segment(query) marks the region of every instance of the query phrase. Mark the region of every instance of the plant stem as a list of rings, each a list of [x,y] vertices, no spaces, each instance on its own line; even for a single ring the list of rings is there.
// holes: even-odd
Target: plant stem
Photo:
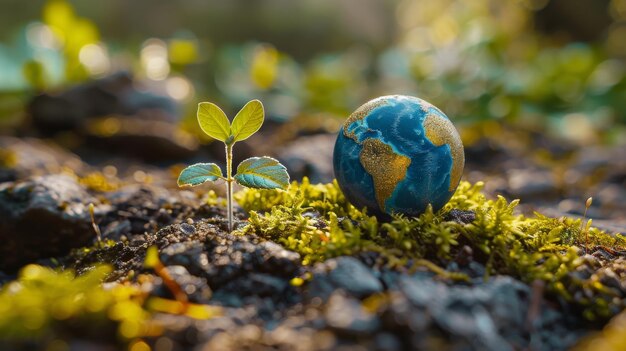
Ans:
[[[228,229],[231,233],[233,229],[233,182],[234,180],[232,176],[232,153],[233,143],[226,143],[226,169],[227,175],[226,179],[227,195],[227,207]]]

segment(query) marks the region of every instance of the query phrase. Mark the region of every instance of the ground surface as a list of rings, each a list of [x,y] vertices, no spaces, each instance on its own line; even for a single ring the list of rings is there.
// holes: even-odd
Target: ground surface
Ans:
[[[490,349],[567,349],[583,336],[601,325],[589,322],[553,301],[543,299],[543,287],[530,285],[508,276],[492,276],[485,281],[485,265],[473,260],[471,248],[458,256],[447,268],[465,273],[472,279],[468,282],[454,283],[426,270],[388,268],[377,252],[363,252],[355,256],[342,256],[311,265],[303,265],[299,254],[251,234],[243,236],[225,233],[223,207],[206,204],[202,194],[172,189],[173,176],[166,171],[152,172],[149,185],[129,166],[129,174],[98,178],[92,172],[99,170],[84,163],[77,157],[40,140],[3,137],[0,141],[10,149],[22,152],[16,163],[2,171],[6,181],[1,187],[0,205],[3,215],[1,236],[5,245],[2,250],[3,272],[1,278],[6,283],[14,278],[17,267],[32,263],[76,269],[78,273],[88,272],[95,263],[109,263],[115,268],[106,281],[133,281],[153,295],[172,299],[172,294],[153,271],[144,267],[147,247],[158,246],[160,260],[193,302],[224,307],[220,317],[198,320],[183,315],[157,313],[152,317],[164,326],[162,336],[146,340],[151,344],[164,343],[176,349],[285,349],[318,350],[358,346],[364,349],[396,350],[409,348]],[[70,249],[93,245],[95,236],[87,208],[90,202],[96,203],[96,218],[104,239],[111,241],[103,248],[69,254]],[[70,346],[88,344],[116,349],[117,344],[93,340],[82,340],[80,334],[68,338]],[[474,220],[472,213],[462,212],[450,218],[462,223]],[[591,275],[602,258],[601,252],[589,257]],[[305,284],[293,284],[293,278],[311,277]],[[246,214],[239,209],[240,226],[245,225]],[[624,281],[616,278],[615,283],[623,295]],[[614,265],[623,267],[621,259],[611,258]]]
[[[29,324],[0,308],[1,349],[117,349],[147,344],[158,350],[228,350],[232,349],[303,350],[358,349],[371,350],[436,349],[465,350],[565,350],[604,326],[610,317],[619,313],[626,294],[626,271],[623,252],[606,247],[575,248],[579,264],[568,276],[569,282],[599,283],[610,297],[605,317],[586,319],[581,306],[596,299],[596,291],[584,287],[574,291],[569,301],[551,294],[543,280],[521,281],[521,275],[487,274],[485,254],[472,249],[470,242],[457,244],[450,259],[434,261],[446,271],[462,274],[465,279],[456,279],[411,259],[396,264],[381,252],[364,250],[303,264],[303,255],[283,242],[250,230],[243,236],[226,232],[223,201],[207,194],[209,186],[198,192],[177,189],[174,182],[182,160],[220,161],[222,149],[214,145],[202,148],[184,138],[173,137],[171,120],[160,116],[150,129],[134,125],[143,119],[126,118],[116,125],[122,132],[109,133],[106,119],[73,124],[74,137],[56,137],[54,141],[41,139],[41,130],[53,130],[40,119],[33,122],[36,132],[0,137],[0,240],[0,282],[5,288],[2,297],[7,299],[34,279],[32,270],[22,274],[18,286],[11,282],[18,278],[19,268],[32,263],[57,269],[71,269],[87,277],[97,264],[109,264],[113,270],[105,276],[105,288],[126,286],[142,297],[138,305],[151,313],[140,322],[158,326],[157,331],[131,333],[110,310],[103,323],[92,318],[80,324],[81,316],[51,313],[50,324]],[[610,233],[626,231],[624,212],[626,197],[626,155],[621,147],[576,148],[529,132],[516,132],[501,126],[466,147],[467,164],[464,179],[485,181],[485,193],[523,199],[520,212],[540,211],[555,218],[581,216],[587,196],[595,197],[588,214],[596,225]],[[286,126],[271,125],[267,128],[279,138],[249,141],[251,146],[240,146],[240,159],[254,152],[272,153],[285,163],[296,180],[308,175],[314,183],[332,181],[331,160],[335,135],[318,131],[311,135],[299,135]],[[157,269],[145,265],[148,248],[156,246],[160,263],[192,303],[220,308],[202,319],[180,310],[166,311],[142,302],[157,296],[172,301],[177,297]],[[451,209],[444,219],[465,227],[477,219],[473,211]],[[304,213],[319,230],[329,225],[320,212]],[[95,222],[102,233],[103,244],[97,244],[88,204],[94,203]],[[247,226],[248,213],[237,208],[238,228]],[[23,322],[28,336],[22,336],[11,327]],[[50,102],[44,99],[35,102],[43,108]],[[424,253],[425,257],[436,257],[438,253]]]

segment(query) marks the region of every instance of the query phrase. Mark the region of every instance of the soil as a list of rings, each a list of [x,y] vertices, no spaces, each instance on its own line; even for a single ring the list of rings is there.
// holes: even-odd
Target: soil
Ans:
[[[139,184],[133,179],[119,180],[121,187],[112,191],[96,191],[80,183],[75,176],[66,175],[22,176],[19,166],[15,168],[17,181],[3,183],[0,198],[2,212],[13,211],[11,216],[3,216],[2,236],[5,243],[20,242],[16,239],[36,237],[38,241],[24,243],[31,251],[3,248],[3,281],[11,280],[18,266],[33,262],[76,269],[79,274],[90,269],[95,263],[109,263],[115,268],[108,281],[136,281],[137,276],[151,276],[150,294],[167,298],[174,298],[160,278],[144,266],[147,247],[157,245],[159,257],[192,302],[223,306],[223,316],[207,320],[198,320],[179,315],[156,314],[154,318],[165,325],[164,335],[175,349],[273,349],[324,350],[346,348],[386,350],[417,349],[456,349],[505,350],[510,349],[565,350],[587,333],[598,328],[543,297],[542,287],[530,286],[507,276],[494,276],[484,280],[485,267],[473,260],[471,249],[463,249],[450,269],[468,274],[472,281],[463,283],[443,280],[431,272],[388,269],[374,252],[364,252],[355,257],[343,256],[310,266],[302,265],[299,255],[253,235],[232,235],[227,232],[223,206],[208,206],[201,193],[176,190],[173,177],[153,180],[152,184]],[[85,208],[87,202],[97,203],[96,221],[109,245],[84,253],[75,249],[94,243],[95,235]],[[474,220],[473,212],[454,210],[447,214],[449,220],[467,223]],[[622,257],[604,257],[599,248],[590,259],[610,261],[616,266],[622,265]],[[313,278],[301,286],[291,284],[292,278],[308,276]],[[245,225],[246,214],[238,209],[236,225]],[[77,169],[85,173],[93,171],[95,167],[84,164]],[[44,217],[49,219],[43,230],[41,226],[30,227],[27,223],[42,223]],[[74,155],[54,160],[76,159]],[[623,291],[622,283],[618,280],[614,283]],[[32,141],[35,149],[42,141]],[[24,194],[16,189],[31,189]],[[70,237],[58,237],[63,232]]]
[[[162,336],[144,340],[152,346],[167,345],[167,350],[392,350],[421,349],[478,350],[566,350],[589,333],[598,330],[604,323],[591,323],[557,301],[546,298],[542,284],[527,284],[508,276],[485,276],[485,267],[474,259],[470,247],[463,248],[448,269],[468,274],[470,282],[448,281],[426,270],[386,267],[376,252],[363,252],[356,256],[342,256],[312,265],[303,265],[299,254],[253,235],[233,235],[227,232],[224,207],[207,204],[204,187],[201,192],[177,189],[174,178],[179,167],[173,160],[212,160],[214,145],[206,148],[179,146],[179,152],[149,158],[149,164],[135,157],[147,154],[156,155],[150,148],[156,140],[169,148],[167,132],[146,131],[155,139],[147,139],[145,132],[124,136],[138,142],[124,156],[112,152],[122,139],[91,135],[86,119],[94,112],[70,108],[70,119],[47,131],[73,130],[81,141],[77,147],[40,139],[42,132],[0,137],[1,148],[15,157],[0,168],[0,240],[0,285],[15,279],[18,268],[29,263],[75,269],[80,275],[98,263],[110,263],[114,269],[107,281],[141,284],[137,277],[151,277],[145,287],[152,296],[174,297],[154,271],[143,267],[147,249],[156,244],[161,261],[192,302],[224,307],[222,316],[200,321],[183,315],[156,314],[152,317],[164,326]],[[610,232],[625,231],[626,159],[622,149],[602,148],[579,150],[534,136],[555,159],[539,160],[513,145],[488,139],[467,147],[467,179],[486,180],[488,193],[522,198],[526,211],[543,210],[550,215],[581,216],[586,196],[594,195],[594,206],[588,215]],[[332,135],[322,134],[288,142],[289,148],[278,152],[294,170],[293,179],[308,175],[321,182],[333,177],[323,158],[332,155]],[[585,258],[588,264],[575,274],[590,275],[602,268],[604,282],[626,296],[626,283],[610,272],[623,271],[624,256],[597,246]],[[93,87],[108,103],[93,102],[99,115],[126,112],[124,103],[136,94],[128,90],[124,99],[99,86]],[[70,349],[115,349],[121,346],[117,342],[67,335]],[[84,252],[81,248],[97,243],[88,209],[89,202],[95,204],[95,220],[107,244]],[[446,219],[468,224],[475,219],[473,212],[452,210]],[[43,111],[60,101],[43,96],[33,101],[32,110]],[[35,114],[34,131],[52,122],[40,114]],[[62,96],[66,103],[81,100],[81,89]],[[245,226],[247,214],[237,208],[236,226]],[[165,113],[159,122],[170,127],[172,113]],[[567,161],[568,167],[556,170],[550,167]],[[116,82],[131,90],[123,76]],[[294,278],[305,278],[304,284],[293,284]]]

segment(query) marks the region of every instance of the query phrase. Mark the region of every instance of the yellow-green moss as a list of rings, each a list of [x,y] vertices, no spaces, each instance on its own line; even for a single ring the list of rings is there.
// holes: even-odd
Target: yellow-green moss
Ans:
[[[108,332],[112,332],[111,338],[117,333],[121,340],[126,341],[155,332],[148,320],[149,314],[142,306],[145,294],[135,287],[117,284],[108,289],[103,288],[101,282],[111,270],[109,266],[97,266],[91,271],[78,277],[70,270],[61,272],[37,265],[28,265],[21,270],[18,279],[5,285],[0,292],[0,340],[27,341],[38,341],[46,344],[64,341],[51,338],[60,336],[79,329],[86,338],[89,334],[101,337]]]
[[[0,147],[0,166],[3,167],[10,168],[14,167],[17,163],[17,155],[12,151],[8,149],[1,149]]]
[[[602,331],[592,334],[584,339],[573,349],[576,351],[619,351],[626,350],[626,311],[623,311],[612,319]]]
[[[122,185],[121,181],[112,177],[108,177],[101,172],[92,172],[83,177],[78,178],[79,183],[83,185],[89,189],[98,192],[108,192],[118,190]]]
[[[578,251],[585,246],[585,235],[580,229],[582,220],[569,218],[551,218],[538,214],[531,218],[513,213],[518,201],[507,202],[503,197],[488,200],[481,191],[484,184],[462,182],[449,203],[436,214],[430,209],[416,219],[395,215],[390,222],[384,223],[349,204],[336,183],[312,185],[306,178],[301,184],[294,182],[288,191],[245,189],[234,196],[244,209],[250,212],[250,224],[242,229],[241,233],[254,233],[269,240],[278,242],[301,255],[305,265],[341,255],[349,255],[367,251],[379,252],[387,265],[415,265],[420,263],[430,269],[442,274],[442,270],[464,244],[471,247],[477,260],[485,264],[488,274],[508,274],[529,283],[535,280],[545,280],[549,291],[567,300],[582,305],[586,318],[608,317],[615,308],[613,296],[600,284],[592,280],[573,280],[569,274],[584,262]],[[626,239],[621,235],[612,236],[595,228],[590,228],[588,246],[600,245],[620,249],[626,247]],[[476,218],[470,225],[445,220],[445,213],[455,209],[476,211]],[[582,289],[591,291],[593,297],[575,301],[572,292]],[[454,272],[448,272],[447,278],[463,278]]]

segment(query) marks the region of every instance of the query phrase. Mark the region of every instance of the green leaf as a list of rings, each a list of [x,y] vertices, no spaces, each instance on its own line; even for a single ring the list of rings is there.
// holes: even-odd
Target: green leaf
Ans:
[[[258,100],[252,100],[245,105],[237,114],[234,119],[231,127],[232,133],[235,142],[245,140],[258,131],[263,123],[264,119],[264,109],[262,103]]]
[[[208,102],[203,102],[198,105],[197,119],[202,130],[209,136],[220,141],[225,142],[230,137],[231,133],[230,123],[224,112],[215,104]]]
[[[180,174],[177,182],[179,186],[196,186],[208,181],[214,181],[218,179],[223,177],[221,170],[216,164],[212,163],[199,163],[190,166],[184,169]]]
[[[277,188],[286,189],[289,185],[289,176],[286,167],[273,158],[264,156],[265,157],[253,157],[245,160],[240,163],[237,168],[237,173],[234,177],[237,182],[241,185],[252,188],[272,189]]]

